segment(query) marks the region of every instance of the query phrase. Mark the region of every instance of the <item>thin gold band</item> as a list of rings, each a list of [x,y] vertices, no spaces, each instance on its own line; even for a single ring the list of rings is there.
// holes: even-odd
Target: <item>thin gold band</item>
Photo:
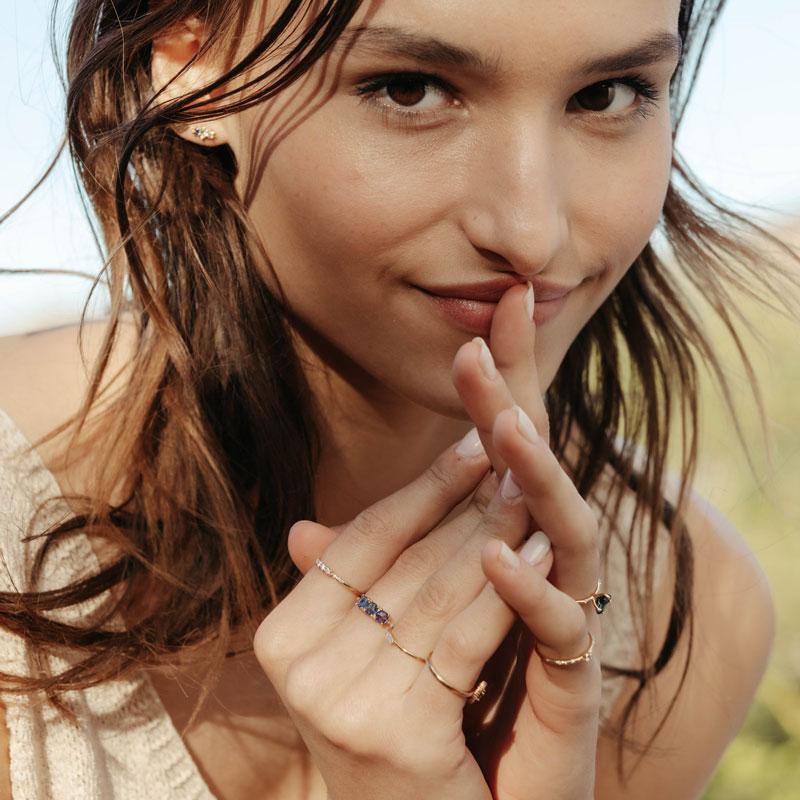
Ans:
[[[427,665],[429,669],[439,682],[447,688],[461,697],[466,698],[468,703],[473,703],[479,701],[485,693],[488,684],[485,680],[480,682],[471,690],[466,692],[458,689],[450,685],[435,669],[430,659],[434,651],[430,652],[426,661]]]
[[[594,642],[592,634],[588,632],[590,643],[586,651],[580,655],[576,657],[568,659],[555,659],[544,656],[538,649],[534,644],[534,648],[542,660],[547,663],[556,666],[566,666],[578,663],[584,661],[591,661]]]
[[[324,573],[337,581],[357,596],[361,596],[363,593],[346,582],[332,570],[321,560],[318,557],[315,561],[315,565]]]
[[[399,643],[396,639],[391,631],[387,631],[385,636],[388,642],[392,644],[408,655],[424,664],[428,662],[425,658],[412,653],[403,647]]]

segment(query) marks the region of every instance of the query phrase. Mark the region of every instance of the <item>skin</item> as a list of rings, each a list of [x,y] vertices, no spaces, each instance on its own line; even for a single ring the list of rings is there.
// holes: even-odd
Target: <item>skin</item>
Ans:
[[[316,66],[305,80],[252,110],[210,122],[218,137],[205,145],[230,144],[242,168],[237,185],[271,262],[263,267],[266,281],[282,287],[296,316],[309,373],[331,416],[318,487],[319,520],[338,525],[410,480],[472,425],[449,374],[455,353],[470,336],[430,312],[426,299],[412,287],[514,276],[521,281],[535,276],[562,284],[577,285],[561,314],[538,331],[535,357],[543,390],[550,384],[571,342],[612,290],[647,243],[658,221],[669,180],[672,144],[668,103],[663,99],[645,120],[630,112],[627,121],[612,123],[603,114],[565,108],[574,94],[614,75],[575,78],[579,60],[627,48],[654,31],[677,31],[678,0],[612,0],[550,4],[511,1],[489,13],[467,0],[436,3],[405,0],[365,4],[351,24],[397,25],[491,54],[502,52],[505,70],[497,79],[480,79],[454,69],[437,73],[457,89],[462,107],[434,86],[413,90],[428,116],[424,131],[405,128],[393,116],[387,126],[377,106],[363,104],[352,91],[379,73],[427,69],[407,59],[359,53],[358,47]],[[171,53],[165,44],[156,51],[155,77],[173,75],[197,45],[188,40]],[[665,99],[676,57],[637,70],[656,83]],[[215,64],[207,61],[186,73],[173,90],[195,88],[215,74]],[[256,14],[242,48],[256,40],[280,8]],[[621,85],[612,110],[634,110],[642,99]],[[398,108],[398,102],[383,89],[378,102]]]
[[[231,145],[242,169],[236,184],[270,259],[260,266],[269,285],[282,288],[297,319],[297,339],[310,378],[328,413],[317,491],[318,522],[335,535],[362,510],[418,478],[440,453],[477,423],[493,466],[499,471],[514,458],[507,408],[512,397],[547,434],[540,400],[574,338],[609,295],[650,238],[660,214],[669,179],[672,145],[667,90],[675,58],[635,70],[657,85],[663,96],[646,120],[632,113],[640,100],[624,88],[616,106],[632,108],[628,121],[609,123],[601,113],[565,108],[574,94],[614,75],[576,78],[578,61],[629,47],[657,30],[677,30],[679,0],[569,0],[556,4],[513,1],[488,11],[473,2],[366,2],[351,24],[404,26],[491,55],[502,51],[504,70],[495,80],[449,70],[435,71],[457,89],[464,105],[454,109],[443,92],[430,85],[423,105],[435,110],[422,130],[405,129],[353,95],[354,88],[380,73],[415,70],[411,60],[352,52],[318,63],[307,77],[276,98],[241,114],[212,121],[218,137],[204,146]],[[303,747],[274,694],[268,696],[243,659],[224,674],[217,695],[221,705],[239,705],[253,722],[251,746],[226,747],[211,713],[189,741],[219,795],[229,798],[264,795],[265,755],[277,764],[288,760],[277,749],[301,755]],[[520,288],[507,294],[497,313],[489,343],[502,375],[502,386],[483,386],[473,337],[436,316],[413,286],[485,280],[507,275],[577,285],[558,317],[525,336]],[[175,74],[197,48],[204,34],[199,22],[188,20],[185,28],[154,43],[153,73],[156,84]],[[593,589],[596,562],[561,558],[555,529],[553,584],[573,598]],[[309,773],[308,758],[294,757],[275,796],[312,796],[312,789],[297,777]],[[166,95],[191,90],[213,78],[221,66],[209,57],[186,71]],[[501,578],[491,544],[478,564],[513,608],[525,603]],[[195,697],[180,695],[164,681],[156,686],[177,723]],[[309,535],[292,544],[294,557],[304,568],[325,539]],[[242,42],[242,49],[259,35],[279,8],[260,8]],[[528,501],[532,486],[522,457],[516,466]],[[262,769],[241,770],[243,763],[259,763]],[[253,689],[242,691],[245,672]]]
[[[489,343],[513,398],[547,431],[540,400],[575,336],[606,299],[648,241],[658,221],[669,180],[672,148],[668,87],[677,56],[636,70],[657,86],[662,96],[645,120],[634,113],[644,99],[620,84],[611,108],[624,118],[612,122],[602,111],[585,111],[570,98],[595,84],[627,73],[577,76],[577,65],[582,59],[626,49],[657,30],[676,31],[680,2],[624,0],[551,4],[505,3],[490,14],[471,2],[366,2],[350,25],[399,25],[492,55],[502,51],[504,69],[494,79],[354,49],[325,58],[300,82],[251,110],[209,122],[217,135],[204,146],[230,145],[241,167],[236,185],[269,258],[260,267],[269,286],[282,289],[296,318],[297,344],[310,379],[328,413],[317,490],[318,522],[336,533],[361,511],[414,480],[442,451],[474,425],[476,416],[495,469],[505,468],[490,434],[497,411],[480,385],[477,351],[468,334],[432,313],[416,287],[513,276],[521,282],[536,277],[567,285],[578,284],[558,316],[536,330],[532,354],[519,345],[526,333],[509,322],[504,343],[498,311]],[[204,35],[201,23],[189,19],[184,30],[154,43],[153,70],[156,85],[172,77],[195,52]],[[387,88],[376,93],[376,105],[363,104],[353,91],[379,74],[417,70],[437,75],[456,90],[451,94],[431,83],[412,88],[412,100]],[[218,74],[220,63],[209,56],[189,69],[165,92],[167,97],[196,88]],[[308,533],[289,542],[296,561],[305,571],[326,540]],[[427,114],[420,128],[403,126],[400,116],[382,116],[382,105],[406,110],[399,102],[420,104]],[[257,39],[280,9],[261,6],[242,41],[241,52]],[[583,574],[560,585],[574,597],[585,596],[598,570],[584,567]],[[180,134],[197,143],[188,129]]]

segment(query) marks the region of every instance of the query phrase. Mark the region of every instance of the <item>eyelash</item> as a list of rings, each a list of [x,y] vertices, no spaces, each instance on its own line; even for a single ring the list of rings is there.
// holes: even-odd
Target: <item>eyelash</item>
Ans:
[[[415,80],[420,84],[435,86],[449,94],[455,94],[455,90],[445,81],[436,75],[414,71],[389,73],[378,76],[367,82],[359,85],[355,92],[359,96],[361,101],[377,108],[386,123],[399,122],[402,127],[414,127],[418,124],[435,116],[435,112],[400,111],[381,102],[376,97],[377,93],[388,86],[410,79]],[[610,84],[619,83],[633,88],[642,99],[634,111],[614,114],[586,111],[587,114],[603,117],[613,122],[621,122],[635,115],[643,119],[651,117],[662,95],[653,83],[640,74],[630,74],[598,82],[584,88],[588,88],[606,83]]]

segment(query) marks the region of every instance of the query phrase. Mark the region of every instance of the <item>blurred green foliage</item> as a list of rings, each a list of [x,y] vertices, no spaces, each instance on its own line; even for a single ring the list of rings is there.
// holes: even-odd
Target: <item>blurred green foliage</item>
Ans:
[[[711,501],[735,526],[755,553],[771,585],[777,616],[777,632],[770,663],[741,731],[728,747],[703,798],[707,800],[800,800],[800,534],[800,325],[748,299],[741,304],[756,328],[757,338],[747,334],[745,342],[760,383],[765,406],[768,443],[764,436],[750,384],[732,342],[721,323],[708,321],[734,391],[734,400],[753,463],[752,471],[721,396],[708,376],[703,377],[700,429],[701,445],[696,491]]]

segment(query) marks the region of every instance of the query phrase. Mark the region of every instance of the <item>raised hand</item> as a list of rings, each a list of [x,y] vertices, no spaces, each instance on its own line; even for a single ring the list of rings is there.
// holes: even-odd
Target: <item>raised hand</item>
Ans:
[[[482,601],[488,624],[502,628],[521,618],[482,674],[499,686],[513,669],[500,703],[465,708],[465,726],[468,742],[497,798],[538,797],[543,781],[554,798],[592,798],[601,686],[599,659],[600,622],[591,602],[582,606],[574,601],[593,593],[599,573],[597,520],[548,446],[548,425],[534,357],[535,334],[524,303],[524,290],[515,288],[505,294],[493,318],[490,353],[476,341],[463,346],[454,361],[454,380],[468,412],[479,428],[496,469],[508,464],[535,527],[545,531],[552,542],[553,556],[533,566],[501,554],[500,541],[485,546],[482,567],[493,588]],[[586,651],[590,632],[594,640],[593,661],[558,667],[542,661],[533,644],[548,658],[570,658]],[[481,364],[498,368],[489,379]],[[523,406],[520,420],[513,403]]]
[[[498,483],[493,475],[484,480],[466,512],[425,536],[419,525],[409,536],[407,516],[413,491],[408,486],[339,529],[341,534],[307,521],[293,527],[288,546],[300,569],[309,569],[309,552],[323,553],[323,560],[332,561],[331,551],[353,525],[363,533],[360,547],[372,542],[387,559],[398,559],[394,568],[385,560],[386,575],[366,592],[399,621],[394,633],[409,651],[424,655],[433,649],[432,661],[452,684],[468,689],[479,676],[492,681],[484,703],[469,705],[436,683],[424,666],[407,657],[407,669],[421,669],[407,691],[431,712],[453,702],[471,754],[460,765],[477,763],[494,798],[540,796],[566,799],[591,797],[600,695],[600,674],[597,660],[564,667],[547,665],[531,649],[534,637],[542,654],[562,659],[585,651],[590,630],[599,646],[599,625],[592,610],[585,611],[572,598],[586,597],[595,587],[598,564],[596,523],[593,515],[549,449],[545,435],[530,445],[517,428],[516,400],[524,402],[539,431],[548,431],[533,355],[534,330],[524,305],[525,287],[509,290],[498,305],[491,331],[497,371],[491,379],[482,372],[488,353],[474,341],[461,347],[454,362],[453,379],[498,471],[510,464],[523,493],[506,501],[498,494],[486,509],[487,491]],[[387,721],[374,694],[359,701],[345,691],[346,707],[374,713],[361,732],[386,724],[393,734],[435,748],[427,753],[450,753],[430,741],[432,716],[409,713],[404,719],[418,722],[420,729]],[[516,570],[503,567],[498,559],[498,538],[515,548],[534,527],[548,531],[554,546],[535,567],[522,562]],[[317,647],[306,674],[309,681],[326,687],[326,663],[334,652],[342,663],[362,669],[362,679],[384,694],[390,670],[374,683],[360,660],[328,642],[329,650]],[[472,786],[473,770],[429,784],[433,796],[444,797],[455,787],[467,798],[462,779]],[[415,791],[414,778],[391,769],[373,771],[372,787],[390,775],[407,791]],[[394,667],[393,657],[404,655],[384,644],[374,663]],[[294,639],[308,648],[315,635],[295,634]],[[340,772],[342,752],[330,760],[332,774]],[[311,741],[321,721],[307,720]],[[263,647],[274,630],[264,625]],[[388,762],[385,747],[377,761]],[[555,552],[557,564],[547,581]],[[450,509],[459,501],[449,496]]]
[[[289,711],[328,787],[331,798],[428,798],[462,800],[491,798],[490,789],[466,744],[462,726],[465,698],[442,685],[425,662],[426,656],[452,686],[467,691],[505,632],[494,631],[486,642],[466,655],[458,652],[465,633],[463,611],[487,585],[480,565],[482,545],[491,539],[501,539],[518,546],[524,533],[517,509],[496,496],[498,481],[480,447],[475,455],[476,436],[472,436],[471,457],[460,458],[453,445],[416,481],[366,509],[333,538],[321,554],[323,561],[352,587],[364,592],[390,614],[398,648],[386,642],[386,629],[356,606],[354,594],[322,571],[313,567],[261,624],[253,641],[259,662]],[[438,524],[477,487],[467,509],[443,524]],[[290,541],[305,528],[326,529],[303,520],[291,528]],[[461,619],[459,627],[450,624],[454,617]]]

